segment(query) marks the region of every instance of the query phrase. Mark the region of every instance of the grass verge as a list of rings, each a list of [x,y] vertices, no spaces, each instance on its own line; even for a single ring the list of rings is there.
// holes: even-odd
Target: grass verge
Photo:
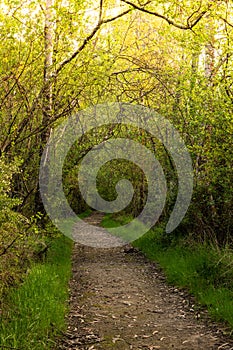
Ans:
[[[10,290],[4,302],[5,308],[1,314],[0,335],[0,348],[2,349],[13,348],[11,349],[33,350],[50,349],[54,344],[54,339],[65,327],[65,315],[67,311],[68,287],[68,283],[71,272],[71,261],[72,241],[63,235],[59,235],[51,241],[51,245],[46,258],[44,262],[39,263],[32,265],[23,283],[17,288]]]
[[[87,209],[86,211],[80,214],[78,214],[78,217],[81,219],[83,219],[89,216],[90,216],[93,211],[91,209]]]
[[[101,222],[101,226],[106,228],[110,228],[119,227],[128,223],[131,221],[132,221],[133,217],[130,215],[126,216],[120,216],[112,214],[105,214]]]
[[[168,282],[179,287],[187,289],[193,295],[200,304],[206,307],[214,320],[224,322],[229,325],[232,333],[233,331],[233,251],[226,247],[222,249],[206,244],[195,243],[194,239],[179,237],[174,234],[167,235],[162,227],[157,227],[133,242],[133,246],[139,248],[150,260],[158,262],[164,271]],[[108,216],[105,217],[102,223],[103,227],[108,227],[112,225],[118,226],[128,220],[128,217]]]
[[[141,232],[146,230],[145,229],[144,224],[137,219],[133,220],[133,217],[130,215],[124,216],[120,216],[117,214],[114,215],[110,214],[106,214],[102,220],[101,222],[101,226],[107,229],[107,231],[111,234],[121,238],[126,242],[130,242],[134,240],[141,235]],[[113,230],[119,227],[121,229],[117,230]],[[130,227],[125,226],[130,223]]]
[[[157,261],[163,269],[166,275],[168,282],[179,287],[188,289],[190,293],[194,295],[196,299],[201,305],[206,306],[210,314],[214,320],[219,321],[226,322],[233,332],[233,254],[231,250],[225,248],[221,250],[215,248],[207,244],[198,244],[192,241],[187,242],[184,238],[168,243],[164,232],[160,229],[151,230],[151,231],[133,243],[134,246],[139,248],[150,260]]]

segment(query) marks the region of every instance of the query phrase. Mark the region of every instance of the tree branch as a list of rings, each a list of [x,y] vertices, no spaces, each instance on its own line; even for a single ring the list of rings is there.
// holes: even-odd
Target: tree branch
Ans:
[[[17,237],[15,237],[11,243],[7,246],[3,248],[3,250],[0,254],[0,256],[4,255],[8,250],[9,249],[10,249],[12,245],[13,247],[13,245],[19,237],[18,235]]]
[[[220,19],[221,19],[228,25],[233,28],[233,24],[230,23],[226,18],[220,17]]]
[[[103,6],[103,0],[100,0],[100,4],[99,15],[99,20],[98,22],[99,24],[102,20]]]
[[[98,32],[102,25],[113,21],[127,14],[133,10],[131,9],[129,9],[114,17],[103,20],[101,19],[102,13],[102,6],[100,3],[100,9],[99,20],[97,24],[92,31],[83,41],[83,42],[77,50],[68,58],[63,61],[55,71],[52,75],[52,77],[57,77],[57,76],[62,69],[75,58],[80,54],[89,42],[95,35]]]
[[[133,9],[129,9],[111,18],[108,18],[104,20],[101,19],[102,15],[102,0],[100,0],[100,5],[99,20],[97,24],[90,34],[83,40],[83,42],[77,50],[68,58],[61,62],[59,66],[51,76],[49,80],[45,82],[45,83],[41,89],[33,102],[29,112],[30,116],[32,116],[37,106],[40,99],[56,77],[57,77],[61,70],[69,63],[81,53],[86,46],[99,30],[100,29],[102,25],[106,24],[120,18],[125,15],[131,12],[132,10]],[[4,98],[6,98],[9,93],[11,92],[15,85],[14,85]]]
[[[124,0],[120,0],[123,2],[131,6],[135,9],[145,13],[153,15],[164,20],[169,24],[174,26],[179,29],[186,30],[191,30],[194,26],[198,25],[197,24],[203,17],[207,12],[207,10],[202,11],[196,19],[191,23],[189,23],[190,18],[194,15],[193,14],[190,16],[187,22],[187,25],[180,24],[175,22],[167,17],[157,12],[146,9],[143,7],[138,6],[131,2],[132,1]]]

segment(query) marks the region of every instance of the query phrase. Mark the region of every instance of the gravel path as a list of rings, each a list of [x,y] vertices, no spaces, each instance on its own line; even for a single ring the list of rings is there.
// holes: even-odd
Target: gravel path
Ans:
[[[167,285],[164,277],[158,266],[149,262],[137,251],[120,247],[114,248],[94,248],[76,244],[73,253],[73,274],[70,284],[70,313],[68,317],[68,329],[61,342],[57,345],[56,349],[71,350],[120,349],[177,350],[228,350],[233,349],[233,341],[223,336],[221,331],[215,326],[209,322],[205,312],[200,313],[195,307],[191,298],[184,292]],[[86,221],[93,224],[99,224],[102,216],[96,213]]]

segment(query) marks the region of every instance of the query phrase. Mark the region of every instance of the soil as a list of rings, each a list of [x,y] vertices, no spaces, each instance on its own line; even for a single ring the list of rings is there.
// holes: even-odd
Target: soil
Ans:
[[[149,262],[141,253],[131,247],[98,248],[75,244],[73,255],[73,272],[70,284],[70,312],[67,318],[68,328],[61,341],[57,344],[56,349],[64,350],[131,349],[137,350],[141,349],[156,350],[228,350],[233,349],[233,340],[223,335],[223,330],[211,322],[205,310],[201,311],[195,304],[194,300],[187,292],[168,285],[160,268],[154,263]],[[93,225],[98,225],[102,218],[101,214],[95,213],[86,220]]]

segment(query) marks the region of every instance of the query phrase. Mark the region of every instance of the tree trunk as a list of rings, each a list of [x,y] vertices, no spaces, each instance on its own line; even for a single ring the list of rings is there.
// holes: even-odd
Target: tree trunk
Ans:
[[[45,89],[43,97],[43,101],[42,112],[43,116],[42,120],[42,124],[46,128],[42,131],[41,135],[39,155],[39,158],[41,158],[43,151],[44,147],[48,140],[52,129],[48,126],[53,118],[53,90],[52,86],[53,64],[54,35],[54,0],[46,0],[45,16],[44,35],[44,50],[45,54],[44,59],[44,85]],[[39,184],[39,180],[35,196],[35,211],[40,212],[44,214],[45,212],[41,198],[40,193]],[[44,173],[46,178],[48,176],[46,169],[45,169]]]

